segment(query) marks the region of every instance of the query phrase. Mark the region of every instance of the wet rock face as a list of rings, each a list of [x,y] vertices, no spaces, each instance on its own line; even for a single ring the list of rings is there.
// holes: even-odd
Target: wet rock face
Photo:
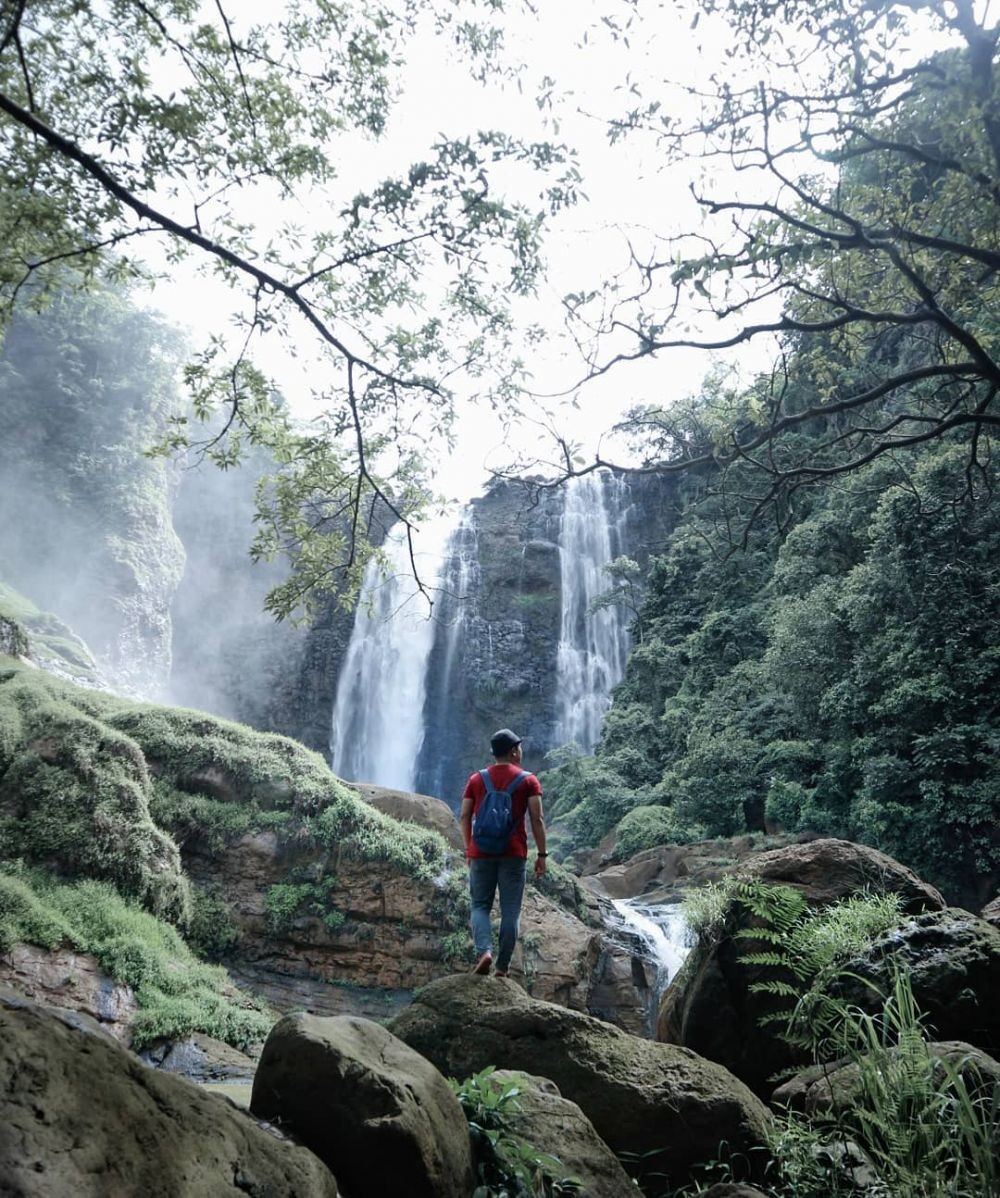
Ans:
[[[382,1019],[404,1006],[414,988],[471,966],[471,958],[446,956],[444,939],[452,929],[444,914],[448,896],[442,886],[396,873],[387,865],[360,863],[281,842],[273,832],[246,835],[220,852],[189,840],[184,847],[184,867],[197,885],[223,896],[239,935],[238,946],[226,963],[232,975],[282,1011],[305,1008],[318,1014],[356,1013]],[[511,965],[511,975],[535,996],[583,1011],[597,1009],[602,1016],[638,1031],[643,1027],[645,994],[636,988],[627,964],[610,977],[600,928],[582,920],[529,885],[522,910],[520,941]],[[323,899],[344,918],[326,922],[320,914],[305,911],[279,927],[268,914],[267,901],[270,889],[311,873],[335,880]]]
[[[389,1024],[392,1031],[450,1076],[466,1077],[490,1065],[536,1074],[554,1081],[563,1097],[579,1105],[601,1138],[616,1152],[649,1153],[642,1166],[667,1172],[671,1186],[681,1184],[695,1165],[717,1157],[723,1140],[737,1153],[762,1143],[769,1118],[763,1104],[727,1070],[684,1049],[639,1039],[589,1016],[531,998],[509,980],[462,976],[443,979],[421,990],[412,1004]],[[650,1193],[662,1191],[662,1177]]]
[[[80,1012],[96,1021],[117,1040],[127,1045],[131,1041],[130,1022],[138,1006],[131,987],[115,982],[104,973],[94,955],[63,948],[51,950],[28,944],[16,944],[6,955],[0,956],[0,984],[46,1007]]]
[[[24,1000],[0,995],[0,1075],[6,1080],[0,1098],[0,1176],[3,1192],[30,1198],[72,1195],[76,1198],[104,1198],[108,1195],[141,1195],[145,1198],[238,1198],[336,1198],[335,1178],[313,1153],[274,1136],[226,1102],[179,1079],[148,1068],[106,1036],[89,1032],[80,1017],[53,1015]]]
[[[466,1119],[446,1080],[431,1063],[378,1024],[353,1017],[319,1018],[301,1013],[285,1017],[269,1034],[254,1081],[250,1110],[260,1118],[281,1123],[323,1160],[350,1194],[398,1198],[467,1198],[473,1189],[471,1147]]]

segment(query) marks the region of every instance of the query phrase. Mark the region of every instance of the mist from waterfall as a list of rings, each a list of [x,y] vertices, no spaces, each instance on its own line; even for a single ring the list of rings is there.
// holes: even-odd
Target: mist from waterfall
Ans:
[[[560,536],[562,608],[560,639],[557,652],[558,710],[555,744],[575,743],[587,754],[596,746],[612,689],[623,677],[628,648],[628,615],[622,608],[612,607],[590,611],[593,600],[612,585],[603,568],[622,551],[622,537],[628,502],[628,484],[618,476],[596,472],[569,480],[566,486]]]
[[[424,738],[427,665],[435,640],[440,583],[447,570],[449,544],[455,525],[455,516],[424,522],[414,536],[414,556],[421,581],[435,602],[433,613],[414,579],[405,525],[397,523],[390,531],[383,546],[386,565],[373,558],[366,571],[350,641],[339,677],[333,712],[330,749],[333,772],[347,780],[369,782],[403,790],[414,790],[417,764]]]

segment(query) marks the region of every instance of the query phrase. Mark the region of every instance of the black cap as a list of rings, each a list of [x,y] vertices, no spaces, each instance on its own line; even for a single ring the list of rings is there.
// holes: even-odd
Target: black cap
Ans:
[[[522,739],[509,729],[505,728],[497,731],[491,738],[490,744],[493,755],[498,757],[507,755],[514,747],[522,743]]]

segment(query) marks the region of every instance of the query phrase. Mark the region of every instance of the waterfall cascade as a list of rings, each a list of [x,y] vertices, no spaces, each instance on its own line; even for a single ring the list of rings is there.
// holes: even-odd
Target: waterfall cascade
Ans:
[[[417,761],[424,738],[427,664],[433,645],[437,623],[413,576],[405,527],[401,522],[391,529],[383,547],[387,560],[386,569],[375,559],[368,566],[348,648],[338,681],[331,731],[331,764],[335,774],[352,781],[364,781],[404,790],[414,790]],[[422,582],[436,602],[448,559],[448,546],[455,520],[426,521],[415,536],[415,561]]]
[[[433,735],[425,741],[418,763],[414,787],[422,793],[452,799],[448,782],[454,759],[460,755],[461,744],[455,742],[455,707],[462,662],[463,639],[470,623],[470,601],[480,586],[477,535],[471,507],[465,507],[447,542],[446,564],[441,576],[442,591],[435,614],[437,621],[437,638],[428,661],[428,676],[431,684],[425,705],[425,721]]]
[[[566,486],[560,536],[562,601],[561,632],[557,655],[559,707],[556,744],[576,743],[585,753],[591,753],[597,741],[613,687],[622,679],[628,648],[628,616],[621,608],[609,607],[592,612],[589,605],[611,585],[603,569],[622,551],[623,531],[628,502],[628,483],[616,475],[595,473],[570,479]]]
[[[681,967],[690,949],[683,909],[681,903],[659,904],[644,903],[641,899],[611,900],[611,911],[607,913],[608,937],[634,955],[653,970],[654,978],[650,990],[648,1017],[651,1036],[654,1032],[660,997]]]

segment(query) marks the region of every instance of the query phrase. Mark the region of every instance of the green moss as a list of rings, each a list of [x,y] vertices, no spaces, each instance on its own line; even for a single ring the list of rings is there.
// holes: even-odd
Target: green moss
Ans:
[[[8,650],[16,656],[29,656],[44,667],[88,685],[96,685],[99,679],[97,666],[86,645],[54,614],[40,610],[30,599],[0,581],[0,646],[6,641]],[[3,624],[11,630],[5,638]]]
[[[264,1039],[273,1019],[264,1007],[236,991],[223,969],[199,961],[175,929],[119,895],[110,885],[96,881],[60,882],[41,871],[8,866],[0,867],[0,945],[5,949],[21,941],[52,949],[62,943],[93,954],[109,977],[134,989],[139,1010],[133,1025],[133,1046],[139,1048],[161,1036],[180,1037],[199,1031],[240,1047],[247,1047]]]
[[[4,782],[0,794],[0,857],[49,867],[66,876],[103,879],[163,917],[184,923],[189,916],[189,893],[176,844],[153,823],[149,807],[150,779],[140,747],[96,716],[97,700],[36,670],[14,668],[0,672],[0,765]]]
[[[64,876],[101,878],[182,927],[190,917],[190,898],[177,847],[193,840],[213,854],[245,834],[271,830],[301,849],[322,848],[354,860],[385,863],[410,876],[428,880],[443,876],[450,849],[439,834],[397,821],[371,808],[334,778],[322,758],[289,739],[188,710],[137,703],[73,685],[14,663],[0,671],[0,857],[51,867]]]
[[[239,942],[240,934],[231,917],[229,908],[218,894],[195,889],[193,893],[192,914],[186,937],[188,943],[199,956],[210,961],[219,961],[229,955]]]

